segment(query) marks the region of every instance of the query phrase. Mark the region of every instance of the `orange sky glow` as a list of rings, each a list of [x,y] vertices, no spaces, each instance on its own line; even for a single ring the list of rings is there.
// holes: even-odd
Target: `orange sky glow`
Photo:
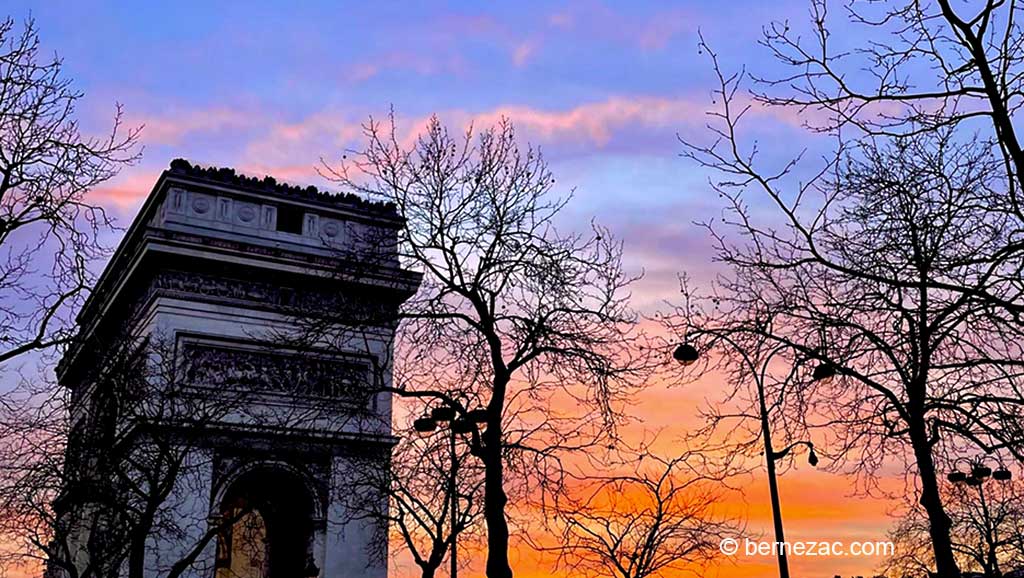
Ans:
[[[709,185],[712,175],[681,157],[679,138],[713,139],[706,126],[717,80],[697,44],[698,29],[730,70],[770,71],[775,57],[758,46],[763,26],[773,20],[806,20],[809,0],[705,2],[520,1],[505,3],[348,3],[322,2],[237,4],[183,0],[157,7],[151,3],[67,3],[14,0],[6,12],[17,19],[36,17],[45,54],[59,53],[85,99],[79,104],[83,130],[102,135],[108,130],[115,102],[124,105],[126,127],[143,126],[141,160],[89,194],[126,227],[172,158],[234,168],[241,173],[338,190],[317,171],[320,159],[334,160],[364,143],[361,127],[371,115],[379,120],[393,110],[404,142],[410,142],[433,114],[456,131],[474,122],[478,128],[509,116],[521,140],[541,148],[557,180],[554,195],[574,195],[556,223],[565,230],[586,232],[594,220],[623,240],[626,270],[645,275],[631,291],[633,306],[649,315],[677,297],[681,272],[699,285],[709,282],[717,271],[708,234],[694,222],[720,218],[723,206]],[[857,495],[853,480],[799,460],[779,477],[783,517],[789,541],[884,541],[903,500]],[[628,444],[658,436],[653,449],[666,458],[682,450],[682,438],[702,424],[698,408],[719,398],[725,385],[713,374],[683,387],[663,375],[646,386],[629,409],[632,419],[622,433]],[[739,103],[751,105],[746,126],[761,143],[769,167],[805,147],[811,159],[832,141],[800,129],[809,111],[764,107],[742,96]],[[746,538],[772,541],[772,521],[765,470],[758,466],[720,508],[746,520]],[[793,578],[874,577],[882,557],[790,557]],[[727,578],[767,578],[779,575],[774,557],[737,555],[694,575]],[[565,576],[550,554],[538,554],[516,539],[511,561],[517,578]],[[419,576],[409,557],[394,553],[392,576]],[[482,553],[465,548],[466,576],[483,576]],[[39,568],[0,568],[0,578],[39,577]],[[905,482],[897,475],[879,482],[886,491],[898,496]],[[121,233],[109,233],[109,245],[116,246]]]

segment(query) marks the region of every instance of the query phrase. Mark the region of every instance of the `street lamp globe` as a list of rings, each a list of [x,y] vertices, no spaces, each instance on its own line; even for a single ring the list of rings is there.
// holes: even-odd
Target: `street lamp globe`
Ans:
[[[831,364],[826,362],[820,364],[814,368],[812,376],[813,381],[826,383],[836,376],[836,368]]]
[[[428,435],[436,430],[437,426],[437,422],[430,417],[422,417],[414,420],[413,425],[414,429],[419,435],[424,436]]]
[[[466,419],[472,423],[477,424],[486,423],[488,420],[488,410],[484,408],[478,408],[470,410],[466,413]]]
[[[432,408],[430,417],[437,422],[448,422],[455,418],[456,413],[454,408],[446,405]]]
[[[673,353],[673,358],[683,366],[690,366],[698,360],[699,354],[695,347],[694,347],[688,343],[682,343],[676,347]]]

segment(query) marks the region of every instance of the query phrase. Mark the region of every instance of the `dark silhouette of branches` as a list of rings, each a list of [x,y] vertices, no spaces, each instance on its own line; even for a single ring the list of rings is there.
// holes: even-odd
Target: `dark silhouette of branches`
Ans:
[[[794,357],[791,347],[771,338],[774,319],[763,311],[748,311],[727,320],[714,315],[715,307],[721,303],[715,295],[706,302],[684,276],[681,286],[683,293],[690,301],[679,309],[680,317],[669,318],[669,325],[677,330],[683,327],[687,341],[701,344],[701,352],[696,364],[685,371],[684,384],[711,374],[720,375],[727,386],[720,397],[709,399],[698,410],[705,424],[689,433],[690,437],[701,440],[717,451],[763,462],[765,443],[760,397],[764,396],[764,412],[774,448],[791,448],[782,455],[777,455],[773,469],[785,470],[792,464],[795,446],[806,445],[811,436],[805,417],[811,409],[804,395],[804,382],[814,366],[808,367],[807,358]],[[827,456],[827,448],[819,448],[818,452]],[[706,311],[701,307],[709,304],[712,311]]]
[[[641,578],[679,575],[685,573],[701,576],[719,555],[719,543],[723,538],[737,535],[741,528],[736,522],[720,514],[716,508],[728,491],[727,478],[736,472],[723,471],[700,453],[690,452],[674,458],[663,458],[642,450],[627,466],[623,473],[596,474],[575,480],[548,512],[550,529],[554,532],[557,545],[546,545],[541,538],[529,540],[534,549],[558,553],[557,567],[575,576],[617,576],[623,578]]]
[[[752,105],[772,108],[800,118],[809,130],[834,135],[840,149],[865,137],[888,138],[940,131],[974,139],[974,146],[987,152],[1000,161],[998,185],[1005,198],[993,219],[1002,219],[1007,230],[1003,242],[975,255],[978,266],[990,269],[989,276],[966,283],[935,277],[926,280],[930,288],[957,293],[984,300],[1018,320],[1022,312],[1020,275],[1022,210],[1020,196],[1024,158],[1014,120],[1021,104],[1021,5],[1015,0],[996,0],[959,4],[945,0],[897,0],[846,4],[837,9],[824,0],[811,0],[807,25],[776,21],[765,27],[762,43],[782,66],[784,71],[753,75]],[[729,116],[737,121],[745,108],[735,99],[738,77],[727,77],[734,107]],[[798,215],[782,208],[788,225],[804,232]],[[766,175],[766,184],[777,183],[782,174]],[[856,48],[850,48],[846,33],[856,36]],[[834,159],[827,159],[821,170],[827,172]],[[798,158],[788,168],[798,165]]]
[[[569,199],[553,197],[554,179],[538,150],[520,147],[508,120],[479,132],[470,128],[461,136],[452,136],[435,117],[410,145],[399,137],[392,117],[386,124],[372,120],[365,126],[366,148],[347,155],[338,166],[325,165],[324,174],[350,190],[392,203],[406,224],[388,250],[398,261],[424,275],[419,292],[404,304],[394,321],[400,325],[395,385],[382,387],[404,398],[447,403],[465,420],[470,409],[482,409],[485,430],[472,434],[469,447],[484,469],[483,513],[487,529],[487,575],[493,578],[510,578],[508,506],[510,492],[551,491],[560,479],[560,454],[589,446],[612,434],[623,419],[622,405],[637,388],[651,364],[625,293],[633,279],[621,270],[621,245],[597,225],[590,235],[559,233],[554,220]],[[329,313],[321,328],[337,321]]]
[[[75,116],[75,107],[82,95],[62,72],[62,61],[56,57],[49,59],[42,54],[34,22],[29,19],[19,33],[12,18],[0,21],[0,364],[29,351],[44,349],[67,342],[72,337],[72,316],[94,281],[88,265],[108,254],[99,237],[113,228],[111,220],[102,208],[88,201],[87,192],[115,176],[120,168],[136,161],[139,155],[136,143],[140,128],[123,131],[119,106],[109,135],[98,139],[81,135]]]
[[[182,464],[168,454],[168,447],[142,435],[142,427],[118,428],[117,419],[138,408],[141,396],[152,387],[144,367],[147,344],[127,344],[111,353],[103,370],[96,372],[95,395],[72,400],[65,389],[50,384],[30,385],[5,396],[4,435],[6,465],[1,489],[3,534],[24,544],[11,558],[44,562],[73,576],[113,576],[130,557],[133,564],[140,563],[143,543],[156,521],[156,512]],[[76,565],[75,541],[84,532],[94,537],[84,564]],[[76,509],[75,528],[68,527],[69,512]]]
[[[984,2],[956,4],[948,0],[879,2],[845,5],[833,14],[824,0],[811,1],[808,35],[804,29],[777,22],[766,26],[763,43],[789,72],[760,78],[759,100],[768,105],[793,107],[808,113],[809,127],[830,132],[849,126],[871,135],[895,136],[964,126],[965,130],[986,130],[985,144],[997,150],[1004,162],[1015,216],[1021,215],[1017,199],[1024,160],[1013,121],[1021,102],[1022,31],[1020,26],[1021,6],[1016,0],[988,0]],[[837,31],[846,27],[868,40],[857,49],[838,48],[844,41]]]
[[[981,486],[969,486],[961,484],[943,483],[942,488],[943,501],[952,520],[951,538],[958,565],[965,571],[980,572],[985,576],[1001,576],[1008,572],[1024,567],[1024,504],[1022,500],[1024,488],[1019,480],[1006,481],[990,481]],[[925,575],[934,565],[934,556],[930,545],[927,517],[916,504],[908,504],[907,509],[891,532],[890,537],[894,543],[896,555],[885,563],[883,570],[887,575],[902,576]]]
[[[1014,198],[1007,192],[1001,160],[978,141],[943,128],[888,140],[881,137],[854,143],[840,140],[834,152],[814,174],[795,176],[799,157],[776,169],[762,169],[756,149],[746,150],[737,132],[745,109],[736,96],[743,77],[725,75],[710,52],[719,80],[720,109],[713,114],[716,140],[709,145],[686,142],[684,155],[722,176],[711,185],[726,202],[723,224],[735,237],[708,223],[707,228],[718,244],[717,259],[731,268],[704,302],[691,295],[680,333],[703,326],[756,337],[789,349],[790,366],[829,365],[839,373],[838,379],[812,380],[809,370],[786,410],[797,420],[825,415],[811,426],[826,428],[836,436],[825,444],[834,458],[833,467],[856,473],[867,486],[885,463],[903,460],[920,485],[920,501],[929,515],[938,569],[943,576],[958,576],[948,536],[950,523],[939,496],[934,456],[963,450],[963,444],[1022,458],[1020,367],[1020,324],[1006,304],[1019,299],[1019,266],[1012,260],[989,258],[1014,241]],[[756,218],[748,203],[750,192],[767,198],[776,218]]]
[[[0,443],[5,450],[0,462],[0,538],[16,547],[3,555],[4,564],[46,564],[49,572],[70,578],[141,578],[154,575],[177,578],[196,569],[204,551],[225,531],[250,514],[253,504],[244,504],[227,512],[195,515],[180,510],[180,492],[201,482],[211,467],[209,454],[199,451],[201,437],[231,419],[257,420],[269,427],[287,427],[317,419],[334,406],[328,402],[268,414],[258,408],[259,390],[222,388],[214,393],[193,381],[195,360],[160,338],[137,339],[123,337],[111,340],[101,363],[74,388],[30,382],[0,398]],[[154,542],[171,541],[179,549],[155,562],[150,555]]]
[[[424,578],[431,578],[448,558],[454,539],[462,551],[478,542],[481,534],[483,473],[478,461],[469,454],[465,434],[457,434],[454,456],[450,444],[451,430],[437,431],[427,436],[414,432],[411,423],[397,431],[401,438],[391,454],[389,467],[381,467],[380,462],[358,463],[347,481],[342,501],[351,517],[373,519],[380,532],[389,532],[402,551],[409,553]],[[389,540],[383,536],[371,542],[381,556]],[[453,512],[453,491],[456,507]]]

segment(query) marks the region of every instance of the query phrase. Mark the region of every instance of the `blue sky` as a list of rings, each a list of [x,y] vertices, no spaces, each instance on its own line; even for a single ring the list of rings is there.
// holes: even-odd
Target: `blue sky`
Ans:
[[[727,69],[749,68],[766,74],[775,67],[765,48],[758,46],[762,26],[775,19],[807,20],[805,0],[705,2],[376,2],[90,2],[26,3],[17,0],[4,11],[17,19],[35,18],[45,50],[62,56],[66,71],[85,94],[79,113],[84,130],[107,131],[116,102],[123,105],[128,126],[142,125],[143,160],[93,194],[126,227],[159,174],[173,158],[180,157],[301,184],[327,185],[314,169],[321,157],[338,158],[343,149],[360,146],[360,123],[393,107],[404,130],[414,133],[433,112],[452,127],[493,123],[503,115],[510,117],[524,140],[542,148],[558,181],[556,193],[576,195],[563,216],[563,227],[582,229],[595,219],[626,241],[626,268],[645,277],[633,290],[634,304],[648,313],[678,295],[678,275],[684,272],[696,280],[710,279],[715,271],[709,237],[692,223],[715,217],[722,208],[707,184],[708,175],[680,157],[679,135],[703,140],[715,82],[707,55],[698,53],[698,30],[712,44]],[[763,147],[766,160],[785,158],[811,143],[795,117],[778,116],[762,110],[749,116],[750,135],[784,147]]]
[[[123,103],[129,122],[145,125],[146,154],[140,166],[126,172],[117,185],[137,188],[176,155],[256,171],[278,170],[283,179],[318,181],[312,169],[318,158],[359,142],[351,129],[371,114],[382,114],[390,106],[411,123],[434,111],[451,124],[508,113],[529,140],[542,147],[559,170],[561,164],[596,208],[614,198],[615,204],[664,204],[670,192],[692,192],[692,168],[677,160],[676,132],[697,130],[710,103],[711,74],[706,59],[697,54],[697,29],[702,30],[728,64],[766,68],[766,53],[755,46],[762,24],[773,18],[800,17],[806,10],[804,3],[725,2],[721,3],[501,3],[484,8],[473,2],[443,4],[419,2],[256,4],[227,2],[25,4],[16,1],[7,12],[17,17],[35,16],[46,48],[64,56],[66,69],[87,96],[82,111],[84,127],[103,130],[115,101]],[[116,201],[132,207],[130,191],[121,191]],[[621,181],[629,173],[638,175],[636,184]],[[608,175],[609,162],[616,167],[615,175]]]
[[[359,125],[370,115],[384,115],[393,105],[403,129],[412,132],[433,112],[452,127],[493,122],[505,114],[515,123],[522,138],[542,148],[558,180],[558,193],[576,192],[563,220],[566,227],[583,227],[596,218],[626,241],[627,266],[647,276],[634,293],[637,305],[649,309],[675,296],[678,272],[706,279],[714,271],[707,236],[691,222],[717,216],[721,206],[707,184],[708,175],[682,158],[677,135],[703,140],[714,80],[706,55],[697,54],[697,35],[700,30],[730,71],[742,66],[768,75],[776,66],[758,41],[762,26],[773,20],[806,21],[807,0],[690,2],[277,2],[27,2],[7,0],[1,12],[20,20],[34,16],[45,49],[63,56],[66,72],[86,95],[78,112],[86,132],[107,131],[117,101],[123,105],[129,126],[143,125],[144,159],[92,194],[126,226],[161,172],[175,156],[302,184],[325,184],[314,169],[320,157],[331,158],[360,143]],[[810,476],[787,481],[794,507],[802,502],[805,533],[824,528],[821,513],[843,506],[842,516],[831,515],[829,524],[874,528],[871,538],[882,539],[881,505],[836,504],[834,489],[822,495],[820,479]],[[798,116],[755,110],[748,119],[749,136],[760,138],[766,161],[772,163],[818,143],[801,130]],[[648,409],[671,413],[649,422],[676,425],[685,396],[647,399]],[[868,575],[863,561],[833,568],[828,560],[816,573],[839,569]]]
[[[648,310],[675,296],[679,272],[707,279],[713,270],[708,237],[692,223],[717,216],[721,206],[707,183],[709,175],[681,157],[678,136],[704,141],[715,81],[707,55],[697,52],[699,30],[731,71],[743,67],[770,75],[776,65],[759,42],[762,26],[774,20],[806,21],[805,0],[708,2],[419,2],[145,2],[81,2],[37,3],[14,0],[4,11],[16,19],[35,18],[45,51],[61,55],[67,73],[85,94],[78,114],[86,133],[107,131],[116,103],[123,104],[127,126],[144,126],[141,138],[145,148],[141,162],[92,194],[126,226],[159,174],[175,156],[302,184],[327,184],[314,170],[321,157],[332,159],[361,142],[360,123],[395,108],[401,129],[412,135],[435,112],[449,126],[486,125],[508,115],[524,140],[540,147],[552,165],[560,194],[576,191],[562,221],[567,228],[583,228],[594,218],[626,240],[627,267],[647,274],[634,293],[637,305]],[[777,162],[815,143],[800,127],[800,116],[761,108],[751,112],[746,129],[763,144],[764,161]]]

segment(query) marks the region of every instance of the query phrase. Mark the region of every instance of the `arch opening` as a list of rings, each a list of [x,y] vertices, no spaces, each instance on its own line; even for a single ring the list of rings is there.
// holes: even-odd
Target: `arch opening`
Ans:
[[[260,468],[246,473],[232,483],[220,503],[220,519],[232,522],[218,534],[216,553],[216,578],[308,578],[315,573],[311,567],[314,526],[313,498],[301,480],[293,473],[271,468]]]

